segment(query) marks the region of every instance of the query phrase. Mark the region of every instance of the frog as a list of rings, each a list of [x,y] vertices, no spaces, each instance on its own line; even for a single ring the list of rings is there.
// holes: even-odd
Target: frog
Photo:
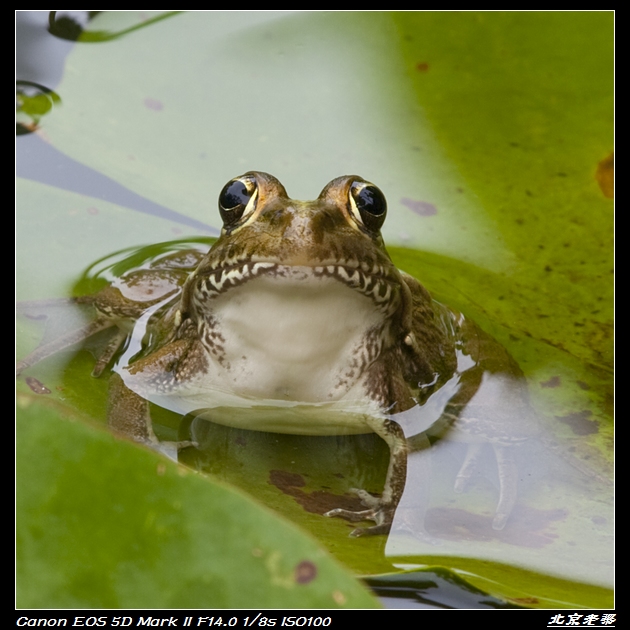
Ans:
[[[459,312],[436,301],[417,279],[397,268],[389,257],[381,231],[387,214],[387,199],[377,186],[357,175],[340,176],[328,183],[314,201],[292,200],[279,180],[264,171],[250,171],[229,181],[220,192],[218,206],[223,225],[220,235],[207,252],[179,251],[120,277],[98,293],[75,300],[94,309],[96,317],[84,327],[36,350],[17,365],[19,373],[61,348],[108,329],[110,340],[97,359],[93,373],[97,377],[119,356],[110,378],[108,422],[114,432],[152,447],[160,445],[151,425],[149,401],[182,414],[205,413],[210,421],[239,428],[302,435],[347,435],[375,432],[388,445],[390,457],[383,492],[379,497],[361,489],[351,489],[360,499],[365,510],[332,509],[325,515],[355,522],[371,521],[374,525],[353,529],[352,536],[389,533],[406,482],[408,457],[412,442],[424,449],[446,432],[468,443],[468,453],[455,482],[456,491],[464,490],[482,445],[491,442],[496,454],[501,488],[492,528],[503,529],[516,500],[516,472],[509,456],[511,446],[531,436],[530,425],[515,431],[510,410],[479,402],[482,382],[490,376],[510,386],[510,407],[529,409],[522,371],[506,349]],[[447,393],[436,417],[410,440],[402,426],[438,392]]]

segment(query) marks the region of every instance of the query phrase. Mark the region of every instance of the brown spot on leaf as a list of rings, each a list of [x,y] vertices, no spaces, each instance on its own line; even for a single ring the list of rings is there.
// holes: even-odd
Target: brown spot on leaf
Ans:
[[[29,376],[30,377],[26,377],[25,381],[28,386],[34,393],[39,394],[50,394],[51,390],[46,387],[37,379]]]
[[[593,413],[589,410],[584,410],[584,411],[566,415],[567,416],[556,416],[557,420],[566,424],[567,424],[576,435],[586,435],[596,433],[598,432],[598,425],[595,421],[588,419]]]
[[[304,478],[299,474],[278,470],[271,470],[270,475],[269,482],[274,485],[279,489],[284,492],[291,488],[299,488],[306,485]]]
[[[146,97],[143,102],[145,106],[149,109],[156,111],[161,111],[164,107],[162,102],[160,100],[150,97]]]
[[[540,383],[541,387],[548,388],[554,388],[560,386],[561,382],[561,380],[559,376],[553,376],[548,380]]]
[[[429,64],[426,62],[418,62],[416,65],[416,71],[424,73],[428,72],[429,68]]]
[[[590,390],[590,386],[588,383],[578,380],[576,382],[579,387],[583,390]]]
[[[614,198],[614,153],[611,153],[610,155],[599,162],[595,176],[601,190],[605,197],[610,198]]]
[[[437,214],[437,208],[432,204],[428,202],[413,200],[414,199],[403,197],[400,201],[403,205],[407,207],[415,213],[421,216],[431,216]]]
[[[317,575],[317,567],[313,562],[305,560],[301,562],[296,566],[295,571],[295,581],[299,584],[306,584],[312,581]]]
[[[360,500],[357,495],[346,494],[342,496],[323,490],[317,490],[309,493],[301,489],[307,484],[301,475],[278,470],[271,470],[269,477],[269,482],[285,494],[292,496],[303,509],[308,512],[322,515],[335,508],[357,511],[364,509]]]

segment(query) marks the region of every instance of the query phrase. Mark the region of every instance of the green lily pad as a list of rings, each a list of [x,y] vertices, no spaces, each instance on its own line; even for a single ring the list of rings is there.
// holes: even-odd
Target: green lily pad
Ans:
[[[200,476],[149,451],[118,440],[58,403],[42,401],[33,394],[18,395],[19,414],[17,456],[18,607],[32,608],[240,608],[263,607],[294,608],[378,607],[378,602],[311,539],[242,494],[216,481]]]

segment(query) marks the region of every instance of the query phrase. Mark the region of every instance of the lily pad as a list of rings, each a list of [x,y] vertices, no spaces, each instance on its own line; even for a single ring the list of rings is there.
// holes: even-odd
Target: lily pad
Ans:
[[[378,607],[378,602],[313,540],[239,492],[168,461],[154,453],[117,440],[86,418],[55,402],[43,402],[34,395],[20,394],[17,453],[18,607],[30,608],[243,608],[260,607],[295,608]]]

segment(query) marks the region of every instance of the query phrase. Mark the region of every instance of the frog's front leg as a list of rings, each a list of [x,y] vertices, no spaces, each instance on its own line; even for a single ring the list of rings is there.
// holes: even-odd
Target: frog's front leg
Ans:
[[[380,498],[373,496],[363,489],[351,489],[368,509],[359,511],[355,511],[338,508],[327,512],[324,516],[333,517],[341,517],[353,522],[368,520],[374,521],[376,525],[365,528],[355,528],[350,535],[356,537],[366,535],[387,534],[391,528],[395,512],[404,491],[407,472],[408,444],[402,429],[397,423],[389,419],[367,417],[366,422],[374,432],[382,438],[388,445],[390,449],[390,458],[384,490]]]
[[[163,453],[172,459],[177,460],[177,449],[192,445],[191,441],[171,442],[160,442],[154,433],[148,400],[141,394],[159,390],[159,385],[168,382],[177,383],[177,373],[186,360],[192,344],[187,340],[180,340],[167,344],[157,351],[123,369],[140,393],[131,389],[120,374],[114,372],[110,379],[108,414],[108,423],[111,430],[117,434],[148,446]]]
[[[128,388],[119,374],[113,373],[110,378],[109,384],[108,425],[113,432],[119,435],[150,446],[155,446],[158,442],[152,427],[148,401]]]

